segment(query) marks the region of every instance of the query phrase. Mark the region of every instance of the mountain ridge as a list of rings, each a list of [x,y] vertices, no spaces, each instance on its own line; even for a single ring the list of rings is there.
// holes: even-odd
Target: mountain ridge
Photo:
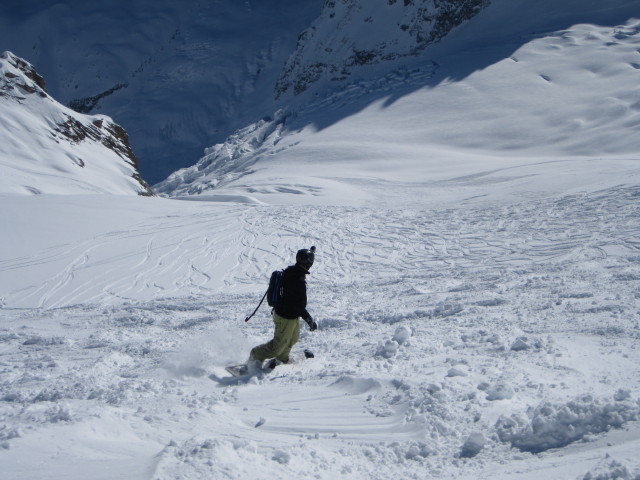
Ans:
[[[0,183],[0,191],[4,193],[57,193],[94,192],[154,195],[137,170],[137,159],[130,146],[127,132],[106,116],[90,116],[79,114],[58,103],[47,93],[45,80],[31,64],[9,52],[4,52],[0,57],[0,122],[6,127],[8,134],[0,145],[0,167],[3,173]]]
[[[395,0],[365,4],[358,0],[337,0],[326,2],[320,17],[300,35],[296,49],[288,59],[282,74],[278,79],[275,89],[277,99],[290,91],[297,96],[327,75],[330,82],[339,82],[348,79],[354,70],[361,66],[378,64],[410,56],[415,57],[431,45],[442,39],[454,28],[473,17],[490,4],[490,0],[443,0],[409,1],[399,2]],[[385,32],[384,37],[372,34],[381,31]]]

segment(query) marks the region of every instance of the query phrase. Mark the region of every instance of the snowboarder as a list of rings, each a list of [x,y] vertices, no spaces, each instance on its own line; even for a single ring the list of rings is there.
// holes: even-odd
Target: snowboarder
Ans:
[[[288,267],[284,271],[282,282],[282,295],[272,312],[275,329],[272,340],[264,344],[257,346],[251,350],[247,364],[252,369],[260,368],[265,360],[272,359],[268,367],[273,368],[280,363],[288,363],[291,349],[298,342],[300,331],[299,317],[303,318],[312,332],[318,328],[316,323],[306,309],[307,304],[306,283],[305,278],[314,262],[315,252],[315,246],[308,249],[300,249],[296,255],[296,264]]]

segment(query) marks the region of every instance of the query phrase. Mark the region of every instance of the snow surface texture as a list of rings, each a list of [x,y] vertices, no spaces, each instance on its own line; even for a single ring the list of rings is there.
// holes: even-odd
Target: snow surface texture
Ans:
[[[136,158],[129,146],[126,132],[107,116],[90,116],[79,114],[61,105],[46,93],[44,80],[30,64],[6,51],[0,57],[0,124],[3,130],[0,145],[0,193],[39,194],[43,193],[68,194],[78,193],[151,194],[149,187],[141,180],[136,168]]]
[[[640,337],[640,242],[639,187],[627,187],[508,203],[497,209],[482,202],[454,208],[387,208],[245,206],[137,198],[16,196],[3,198],[2,225],[11,226],[0,263],[2,303],[0,326],[0,457],[4,478],[274,478],[287,474],[303,478],[421,478],[425,475],[443,478],[598,478],[604,472],[629,471],[627,478],[637,478],[639,470],[640,416],[637,342]],[[314,243],[319,251],[309,283],[310,310],[321,326],[313,334],[304,327],[294,365],[281,365],[269,376],[237,381],[225,375],[223,365],[245,359],[250,347],[267,339],[272,329],[266,308],[247,324],[242,321],[266,287],[269,271],[289,263],[297,247]],[[311,348],[317,357],[303,361],[302,348]]]

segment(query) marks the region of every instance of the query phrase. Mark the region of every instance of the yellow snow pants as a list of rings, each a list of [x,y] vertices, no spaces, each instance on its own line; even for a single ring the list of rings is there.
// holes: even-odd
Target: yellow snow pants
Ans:
[[[263,361],[267,359],[275,358],[285,363],[289,361],[289,355],[292,348],[299,340],[300,332],[300,327],[299,318],[289,319],[280,316],[274,311],[272,315],[275,328],[273,339],[266,343],[258,346],[252,349],[251,354],[256,360]]]

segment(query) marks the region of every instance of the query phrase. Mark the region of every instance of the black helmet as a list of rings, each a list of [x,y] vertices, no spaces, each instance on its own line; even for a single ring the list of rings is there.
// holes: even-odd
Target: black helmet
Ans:
[[[311,268],[314,262],[315,252],[315,246],[313,246],[309,249],[302,249],[297,252],[296,257],[296,263],[300,265],[307,270]]]

